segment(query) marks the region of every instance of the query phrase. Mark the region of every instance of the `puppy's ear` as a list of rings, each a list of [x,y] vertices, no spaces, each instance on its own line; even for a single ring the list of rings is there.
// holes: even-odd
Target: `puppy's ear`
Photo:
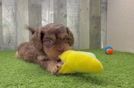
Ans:
[[[38,36],[39,40],[43,45],[43,38],[45,34],[46,33],[44,33],[40,30],[39,29]]]
[[[35,30],[35,29],[29,26],[26,26],[26,30],[27,29],[32,33],[30,34],[34,34]]]
[[[34,35],[33,33],[32,41],[34,45],[37,49],[42,50],[43,49],[42,45],[43,47],[43,39],[44,35],[41,30],[42,29],[37,28],[39,29],[36,29]]]
[[[74,42],[74,38],[73,34],[67,26],[66,29],[70,39],[69,42],[70,46],[73,46]]]

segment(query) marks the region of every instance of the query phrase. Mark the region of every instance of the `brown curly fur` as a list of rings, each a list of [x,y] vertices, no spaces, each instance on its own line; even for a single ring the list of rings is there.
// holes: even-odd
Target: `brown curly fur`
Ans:
[[[46,26],[35,29],[28,27],[28,28],[32,34],[32,36],[29,42],[27,42],[20,44],[17,50],[16,55],[16,56],[29,62],[37,63],[38,64],[49,71],[49,72],[53,73],[57,73],[57,72],[59,68],[60,64],[58,56],[63,52],[72,48],[74,41],[73,35],[69,28],[61,24],[60,24],[51,23],[47,25]]]

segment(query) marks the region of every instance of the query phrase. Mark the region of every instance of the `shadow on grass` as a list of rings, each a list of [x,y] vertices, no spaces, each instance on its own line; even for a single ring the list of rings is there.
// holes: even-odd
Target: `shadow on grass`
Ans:
[[[62,76],[66,76],[71,78],[75,80],[78,80],[79,82],[86,83],[90,83],[94,85],[98,85],[103,86],[109,85],[107,81],[108,80],[103,79],[101,76],[92,74],[88,74],[78,73],[75,73],[73,74],[60,75]]]

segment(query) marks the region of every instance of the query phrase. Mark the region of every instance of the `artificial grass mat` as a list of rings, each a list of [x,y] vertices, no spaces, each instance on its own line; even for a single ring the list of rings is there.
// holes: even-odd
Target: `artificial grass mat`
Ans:
[[[56,76],[52,75],[43,69],[39,66],[35,64],[25,62],[22,60],[16,59],[15,56],[15,51],[1,51],[0,54],[0,88],[134,88],[134,54],[128,53],[118,52],[114,52],[114,54],[112,55],[107,55],[101,50],[89,50],[92,52],[96,54],[96,55],[104,65],[104,72],[103,72],[100,74],[77,74]],[[85,51],[90,51],[88,50],[87,50]]]

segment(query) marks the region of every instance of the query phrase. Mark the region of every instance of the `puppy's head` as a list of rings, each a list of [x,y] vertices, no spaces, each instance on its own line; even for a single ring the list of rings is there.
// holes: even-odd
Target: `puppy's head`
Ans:
[[[46,26],[41,28],[40,30],[41,30],[40,36],[42,43],[43,50],[47,55],[50,59],[58,59],[58,56],[63,52],[72,48],[74,42],[74,38],[72,33],[69,29],[69,28],[61,24],[49,23],[51,24],[46,25]]]
[[[43,27],[38,28],[34,28],[28,27],[28,28],[30,31],[32,35],[31,34],[31,38],[30,40],[38,50],[42,50],[48,57],[50,59],[58,59],[58,56],[63,52],[72,48],[74,42],[74,38],[72,33],[69,29],[69,28],[61,24],[59,24],[51,23]]]

